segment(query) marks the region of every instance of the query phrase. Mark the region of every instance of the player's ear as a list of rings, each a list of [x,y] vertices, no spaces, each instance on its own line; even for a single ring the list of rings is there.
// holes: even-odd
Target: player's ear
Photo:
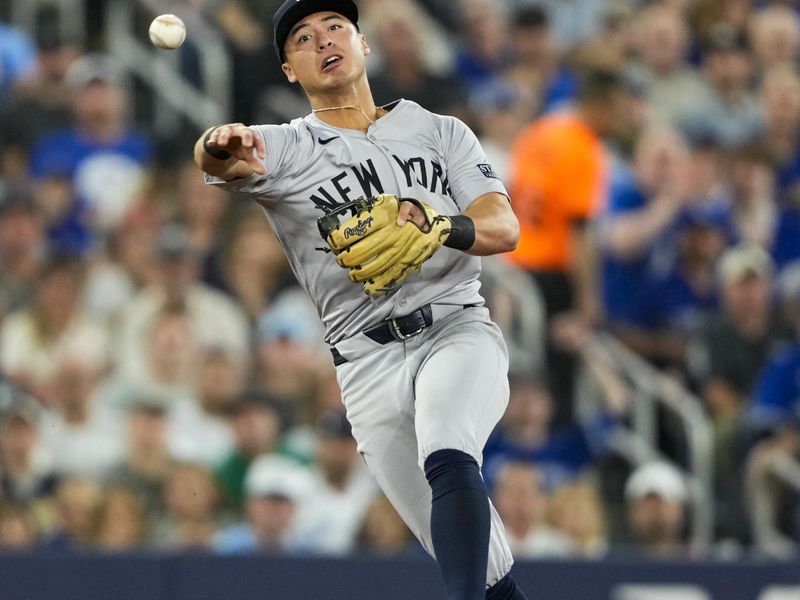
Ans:
[[[287,62],[282,64],[282,69],[287,78],[290,83],[297,83],[297,78],[292,68]]]
[[[366,37],[362,34],[360,34],[360,39],[363,51],[365,56],[366,56],[371,54],[371,50],[367,42]]]

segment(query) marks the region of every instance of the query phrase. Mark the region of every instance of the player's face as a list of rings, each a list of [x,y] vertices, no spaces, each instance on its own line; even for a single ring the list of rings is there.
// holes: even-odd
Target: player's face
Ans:
[[[320,12],[312,15],[301,21],[294,27],[287,40],[285,49],[287,60],[282,67],[290,83],[299,82],[306,92],[310,94],[336,89],[353,82],[365,73],[365,57],[370,51],[363,35],[359,34],[352,22],[335,12]]]

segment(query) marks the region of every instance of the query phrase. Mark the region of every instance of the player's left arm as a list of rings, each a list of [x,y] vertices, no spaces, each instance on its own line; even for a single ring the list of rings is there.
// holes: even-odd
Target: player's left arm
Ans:
[[[475,229],[475,243],[465,252],[477,256],[485,256],[513,251],[517,246],[520,236],[520,229],[519,222],[506,195],[496,192],[491,192],[478,197],[466,210],[463,215],[472,219]]]

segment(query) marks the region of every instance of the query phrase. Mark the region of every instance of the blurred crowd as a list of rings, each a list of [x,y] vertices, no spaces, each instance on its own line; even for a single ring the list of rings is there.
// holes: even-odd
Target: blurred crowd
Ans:
[[[484,294],[512,352],[509,409],[486,446],[483,473],[518,558],[625,554],[686,558],[749,553],[792,557],[800,540],[800,508],[795,490],[770,475],[776,463],[790,469],[800,452],[800,5],[793,0],[360,0],[361,29],[371,45],[370,82],[379,105],[401,97],[464,120],[477,132],[495,171],[507,183],[523,234],[517,251],[485,260]],[[0,550],[49,552],[204,551],[225,554],[422,554],[420,548],[366,470],[345,419],[335,373],[315,309],[298,286],[259,207],[206,184],[190,157],[199,130],[188,124],[169,139],[138,106],[142,86],[110,52],[102,32],[111,1],[85,0],[86,40],[64,35],[57,4],[42,3],[31,31],[11,25],[9,1],[0,6],[0,138]],[[600,331],[611,334],[648,365],[690,392],[682,401],[700,404],[713,450],[713,545],[699,548],[692,543],[691,458],[673,415],[658,411],[653,460],[631,465],[614,453],[614,437],[632,427],[635,393],[589,348]],[[282,122],[307,113],[301,91],[284,81],[271,46],[270,18],[278,0],[184,0],[172,12],[209,21],[226,40],[232,79],[230,122]],[[179,61],[187,80],[197,80],[197,40],[190,34]]]

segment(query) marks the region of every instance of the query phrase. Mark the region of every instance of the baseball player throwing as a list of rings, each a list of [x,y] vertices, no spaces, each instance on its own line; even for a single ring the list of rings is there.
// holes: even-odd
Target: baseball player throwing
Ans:
[[[348,416],[362,456],[396,509],[429,553],[437,559],[450,600],[514,600],[526,598],[508,573],[513,562],[500,519],[489,501],[479,468],[485,441],[508,403],[507,351],[499,329],[492,322],[479,291],[480,256],[511,251],[518,241],[518,225],[504,187],[490,166],[474,134],[458,119],[432,114],[413,102],[400,100],[380,108],[374,104],[364,65],[370,48],[358,29],[358,8],[352,0],[287,0],[273,16],[276,49],[288,81],[302,85],[313,112],[288,124],[249,127],[239,123],[217,126],[204,133],[195,145],[195,157],[209,183],[249,194],[263,207],[298,279],[315,303],[326,330]]]

